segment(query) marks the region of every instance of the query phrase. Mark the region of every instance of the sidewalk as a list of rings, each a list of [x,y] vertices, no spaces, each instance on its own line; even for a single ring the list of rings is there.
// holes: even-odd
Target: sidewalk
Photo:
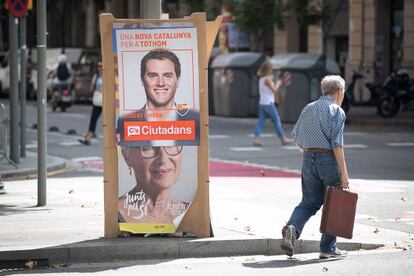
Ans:
[[[76,178],[49,178],[47,182],[47,207],[37,207],[37,180],[6,181],[7,194],[0,195],[0,267],[22,267],[27,260],[36,260],[41,265],[64,264],[82,262],[98,262],[133,259],[150,259],[252,255],[266,255],[283,254],[279,247],[281,236],[280,232],[294,206],[300,201],[300,178],[293,177],[212,177],[210,187],[210,204],[214,237],[201,239],[176,237],[150,237],[102,239],[104,230],[103,177],[78,177]],[[338,239],[338,247],[348,250],[372,249],[385,246],[390,247],[412,248],[414,235],[408,233],[383,229],[356,223],[353,240]],[[317,216],[313,217],[308,223],[301,238],[296,245],[296,253],[318,252],[320,211]],[[353,180],[353,184],[360,195],[372,184],[365,180]],[[357,221],[362,217],[357,214]]]
[[[347,125],[353,127],[359,126],[368,127],[390,127],[407,128],[414,129],[414,111],[412,110],[402,112],[400,111],[395,117],[389,118],[384,118],[377,114],[377,107],[357,107],[351,106],[351,107],[347,115],[347,120],[351,124]]]
[[[0,164],[0,173],[5,183],[6,194],[0,195],[0,269],[5,266],[22,267],[27,260],[37,260],[39,265],[65,264],[80,262],[99,262],[132,259],[148,259],[231,256],[242,255],[262,255],[283,254],[279,246],[281,238],[281,230],[293,209],[300,200],[300,179],[290,173],[273,175],[268,173],[266,177],[210,177],[210,204],[213,230],[216,237],[204,239],[176,237],[150,237],[103,239],[104,226],[103,177],[47,178],[47,207],[37,207],[37,180],[8,181],[14,178],[23,179],[37,172],[37,154],[27,150],[27,156],[22,158],[17,170],[4,159]],[[412,248],[414,244],[414,235],[409,233],[378,228],[361,223],[366,219],[362,210],[358,209],[353,240],[338,239],[338,247],[349,250],[372,249],[382,247]],[[391,119],[384,119],[375,114],[375,109],[359,108],[352,108],[348,116],[353,126],[392,126],[414,128],[413,111],[402,113]],[[320,212],[307,223],[301,238],[296,245],[296,253],[318,252],[320,234],[319,230]],[[361,199],[371,185],[386,185],[380,181],[352,180]],[[47,160],[48,171],[55,171],[66,167],[66,160],[49,156]]]

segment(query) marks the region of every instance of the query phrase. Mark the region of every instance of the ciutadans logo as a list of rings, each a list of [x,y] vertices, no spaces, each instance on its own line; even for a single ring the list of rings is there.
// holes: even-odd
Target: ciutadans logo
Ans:
[[[127,130],[128,136],[128,137],[131,136],[136,136],[141,134],[141,130],[140,126],[128,126]]]

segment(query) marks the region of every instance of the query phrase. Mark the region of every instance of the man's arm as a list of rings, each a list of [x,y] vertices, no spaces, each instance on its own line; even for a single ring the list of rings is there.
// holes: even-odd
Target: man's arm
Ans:
[[[339,146],[333,149],[335,157],[337,161],[340,171],[340,175],[342,187],[345,189],[349,189],[349,181],[346,163],[344,153],[343,147],[341,146]]]

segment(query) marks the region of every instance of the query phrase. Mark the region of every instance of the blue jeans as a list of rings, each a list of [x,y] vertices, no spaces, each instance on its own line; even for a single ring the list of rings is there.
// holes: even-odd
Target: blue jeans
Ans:
[[[272,102],[272,104],[266,105],[260,105],[259,103],[259,120],[255,128],[255,137],[260,137],[263,128],[266,121],[267,117],[271,118],[272,121],[274,125],[275,130],[279,138],[283,138],[284,137],[284,133],[283,131],[281,122],[280,117],[277,110],[275,106]]]
[[[328,186],[335,186],[339,183],[340,177],[339,169],[334,154],[327,152],[304,152],[303,156],[302,177],[302,199],[299,205],[294,210],[288,222],[288,224],[295,226],[297,233],[297,237],[299,237],[307,221],[319,210],[323,203],[325,192]],[[330,253],[336,249],[336,236],[322,234],[320,242],[320,251],[324,253]]]

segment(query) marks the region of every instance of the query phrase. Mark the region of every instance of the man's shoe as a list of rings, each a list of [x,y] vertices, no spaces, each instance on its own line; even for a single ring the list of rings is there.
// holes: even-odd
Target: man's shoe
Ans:
[[[347,255],[347,251],[343,250],[338,250],[340,249],[336,248],[335,251],[328,253],[321,252],[319,256],[320,259],[325,259],[336,258],[345,257]]]
[[[283,239],[282,239],[280,247],[284,251],[286,255],[291,256],[293,255],[294,251],[294,244],[297,238],[296,236],[297,236],[295,228],[293,225],[287,225],[283,227],[282,232]]]
[[[263,145],[262,144],[260,140],[261,139],[255,138],[253,141],[253,146],[259,147]]]
[[[284,137],[281,141],[282,146],[290,144],[293,142],[293,139],[285,138]]]

